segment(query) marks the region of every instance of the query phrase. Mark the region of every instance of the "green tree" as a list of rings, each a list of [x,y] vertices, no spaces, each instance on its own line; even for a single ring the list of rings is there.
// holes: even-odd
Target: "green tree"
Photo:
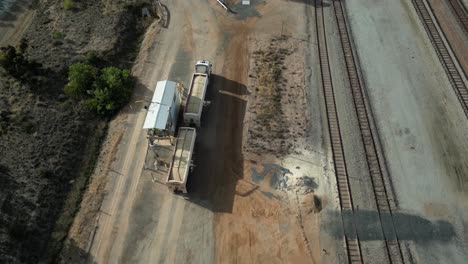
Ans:
[[[85,102],[89,108],[90,108],[95,111],[98,115],[105,116],[109,115],[115,112],[117,108],[117,107],[112,98],[110,91],[106,88],[100,89],[102,88],[98,88],[90,92],[90,98],[88,98]]]
[[[65,94],[71,97],[79,98],[83,98],[87,96],[94,87],[93,86],[97,78],[99,71],[98,69],[90,65],[82,63],[77,63],[70,66],[68,76],[68,82],[64,89]]]
[[[130,71],[125,69],[124,70],[114,67],[108,67],[101,70],[101,74],[94,84],[94,91],[90,93],[90,97],[87,101],[87,105],[94,110],[100,115],[112,115],[129,101],[132,92],[133,84],[133,80],[130,74]]]

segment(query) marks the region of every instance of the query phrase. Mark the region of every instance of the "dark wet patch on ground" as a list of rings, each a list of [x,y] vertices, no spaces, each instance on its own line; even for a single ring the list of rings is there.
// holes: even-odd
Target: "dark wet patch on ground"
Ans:
[[[288,179],[287,173],[288,174],[292,173],[289,170],[276,164],[261,164],[262,168],[259,172],[258,167],[260,166],[252,166],[251,171],[251,176],[253,181],[258,184],[264,180],[265,178],[269,177],[269,183],[270,187],[274,189],[279,190],[286,188],[286,183]]]

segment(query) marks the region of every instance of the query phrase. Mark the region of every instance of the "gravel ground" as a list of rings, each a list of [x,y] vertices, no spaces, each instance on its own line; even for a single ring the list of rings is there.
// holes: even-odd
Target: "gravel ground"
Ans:
[[[463,235],[463,222],[467,220],[463,212],[467,199],[467,187],[468,164],[465,158],[468,153],[468,124],[436,55],[413,8],[412,4],[404,1],[373,1],[361,0],[346,3],[354,38],[378,127],[387,159],[391,176],[395,185],[402,212],[417,216],[430,221],[426,227],[420,227],[414,218],[408,218],[405,224],[412,225],[414,230],[404,236],[408,241],[415,241],[419,260],[423,263],[463,263],[466,252],[462,245]],[[433,231],[438,235],[428,235]]]
[[[376,213],[377,209],[370,176],[365,154],[364,147],[361,136],[349,81],[339,33],[335,19],[335,14],[332,6],[328,7],[324,7],[325,25],[327,34],[327,44],[334,91],[343,143],[343,148],[345,156],[351,191],[353,199],[353,205],[356,211],[371,212],[367,217],[353,219],[357,222],[373,222],[378,223],[379,219]],[[371,240],[361,239],[361,249],[364,263],[384,263],[387,258],[385,252],[383,239],[383,233],[378,225],[375,230],[363,229],[362,232],[371,233],[381,239]],[[334,229],[329,227],[326,229]]]

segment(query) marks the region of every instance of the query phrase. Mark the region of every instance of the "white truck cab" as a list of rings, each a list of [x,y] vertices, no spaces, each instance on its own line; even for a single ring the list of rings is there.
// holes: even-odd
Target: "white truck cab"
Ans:
[[[209,61],[205,60],[200,60],[196,62],[195,69],[195,73],[200,73],[210,75],[212,70],[212,65]]]

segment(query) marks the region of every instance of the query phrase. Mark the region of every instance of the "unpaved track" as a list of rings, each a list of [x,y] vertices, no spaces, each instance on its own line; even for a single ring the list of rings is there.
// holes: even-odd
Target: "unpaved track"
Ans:
[[[32,8],[32,5],[27,1],[21,0],[17,0],[13,6],[13,9],[9,11],[9,15],[0,15],[0,46],[12,45],[16,45],[20,40],[24,32],[28,28],[34,17],[35,12]]]
[[[146,114],[141,105],[134,104],[128,109],[127,130],[123,138],[109,177],[108,192],[101,208],[97,232],[92,243],[88,263],[167,263],[260,262],[278,263],[306,261],[310,258],[297,217],[291,212],[287,198],[283,201],[263,195],[244,173],[249,171],[242,155],[243,122],[247,104],[247,79],[249,60],[249,42],[255,30],[267,35],[276,33],[279,10],[284,10],[285,2],[277,1],[267,7],[274,10],[274,15],[264,15],[276,25],[258,29],[254,26],[260,16],[226,14],[214,1],[170,1],[166,3],[170,13],[170,25],[159,33],[145,60],[139,61],[134,70],[141,84],[136,92],[135,100],[145,98],[150,99],[157,80],[171,79],[181,82],[187,87],[194,62],[198,59],[207,59],[213,62],[214,72],[207,96],[212,103],[205,112],[195,151],[195,170],[188,180],[189,195],[185,197],[169,193],[164,185],[157,183],[165,176],[143,169],[146,152],[146,139],[141,128]],[[294,4],[296,13],[301,5]],[[292,17],[295,12],[287,12]]]
[[[90,253],[93,259],[99,263],[114,263],[118,262],[128,224],[130,209],[136,194],[136,190],[142,171],[146,150],[145,136],[141,128],[146,115],[146,111],[137,111],[128,115],[127,125],[130,129],[128,134],[124,136],[118,152],[116,161],[112,169],[120,174],[110,173],[111,181],[107,195],[102,206],[97,230]],[[162,40],[154,43],[155,47],[151,47],[149,55],[144,61],[140,61],[134,70],[137,74],[142,85],[137,86],[136,94],[151,96],[151,91],[158,80],[168,78],[170,69],[165,62],[174,61],[177,54],[177,50],[182,41],[182,35],[177,30],[163,30],[158,37]],[[173,19],[171,22],[174,28],[182,26],[175,24],[184,22],[180,19]],[[131,107],[137,109],[141,109],[141,105],[135,104]],[[173,2],[172,5],[183,4],[178,2]],[[158,52],[163,49],[165,52]]]

